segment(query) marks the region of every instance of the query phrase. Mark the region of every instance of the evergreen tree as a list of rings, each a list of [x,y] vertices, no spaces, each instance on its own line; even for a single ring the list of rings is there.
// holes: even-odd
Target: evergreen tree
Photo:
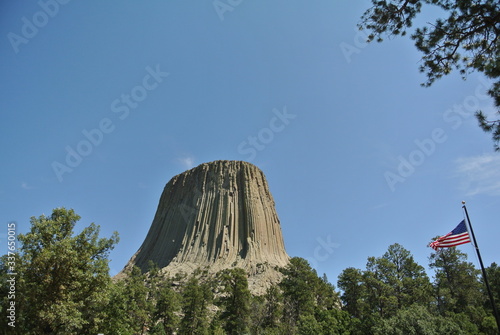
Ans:
[[[366,287],[364,284],[362,271],[358,269],[350,267],[343,270],[338,279],[337,285],[343,292],[341,296],[343,304],[342,308],[352,316],[359,319],[363,317],[363,312],[366,307],[364,300],[367,294],[365,291]]]
[[[284,334],[307,333],[313,333],[320,330],[319,334],[335,334],[345,330],[348,318],[346,314],[340,311],[340,299],[332,284],[329,283],[325,275],[322,278],[318,277],[316,271],[310,267],[308,263],[305,259],[294,257],[291,260],[289,265],[282,270],[284,276],[279,285],[283,293],[284,308],[283,309],[283,322],[279,328]]]
[[[322,329],[323,334],[342,335],[348,335],[352,334],[351,329],[352,325],[350,317],[348,313],[344,311],[337,309],[332,309],[330,310],[323,310],[317,312],[316,317]]]
[[[437,252],[430,255],[430,267],[435,269],[435,282],[434,282],[438,313],[462,321],[462,327],[472,333],[477,332],[476,326],[481,333],[490,334],[494,334],[498,331],[495,322],[493,315],[488,309],[487,301],[487,297],[484,293],[484,288],[479,278],[480,271],[475,268],[473,264],[467,261],[467,256],[454,247],[451,248],[441,249]]]
[[[170,281],[165,279],[160,276],[158,268],[154,265],[150,263],[149,268],[149,272],[143,274],[139,267],[135,266],[127,273],[125,277],[114,284],[110,292],[110,300],[106,309],[109,317],[104,333],[125,334],[146,334],[148,330],[159,332],[160,325],[168,335],[174,331],[169,328],[171,326],[176,327],[177,317],[175,314],[170,320],[171,313],[175,313],[179,308],[175,309],[178,305],[168,305],[170,292],[168,290]],[[165,306],[172,307],[172,310],[164,310]],[[159,326],[156,325],[161,321]]]
[[[425,73],[428,79],[424,86],[429,86],[438,79],[450,73],[455,69],[459,71],[464,80],[469,72],[478,71],[494,81],[488,93],[492,97],[496,107],[500,109],[500,30],[497,25],[500,20],[500,2],[493,0],[402,0],[383,1],[372,0],[373,6],[365,12],[359,25],[360,29],[366,29],[370,31],[368,40],[382,41],[384,36],[405,35],[415,19],[421,11],[423,5],[431,5],[436,6],[444,12],[447,16],[416,30],[411,37],[415,40],[415,46],[423,55],[420,71]],[[487,132],[492,132],[495,149],[500,151],[500,120],[487,121],[485,116],[481,113],[477,113],[478,120],[482,129]]]
[[[152,335],[168,335],[168,333],[166,332],[164,327],[162,323],[157,323],[151,330],[149,334]]]
[[[148,297],[149,291],[146,285],[146,275],[136,266],[134,266],[131,271],[124,280],[124,291],[123,293],[125,297],[127,318],[126,321],[135,334],[144,334],[144,332],[151,324],[151,319],[152,301]]]
[[[344,304],[343,309],[352,316],[352,334],[360,334],[369,333],[373,327],[379,323],[381,319],[393,317],[399,310],[407,308],[415,303],[428,308],[432,300],[432,287],[429,279],[425,272],[424,268],[415,262],[410,252],[397,243],[390,246],[387,252],[381,257],[369,257],[364,271],[353,268],[346,268],[339,277],[338,284],[343,293],[341,297]]]
[[[411,334],[434,335],[456,335],[477,334],[477,328],[475,328],[475,334],[462,329],[459,322],[458,324],[454,319],[446,317],[433,315],[429,311],[425,306],[415,304],[407,308],[399,310],[393,317],[383,320],[376,326],[374,327],[373,334],[376,335],[402,335]]]
[[[154,321],[161,325],[166,333],[164,334],[170,335],[175,333],[179,324],[180,320],[178,314],[177,314],[180,310],[180,304],[178,294],[170,286],[170,281],[168,281],[160,290],[156,306],[156,309],[154,317]]]
[[[386,281],[393,286],[398,309],[410,306],[415,303],[424,305],[428,305],[432,298],[432,287],[429,279],[423,267],[416,263],[410,252],[397,243],[390,246],[379,262],[383,263],[387,262],[391,265],[388,266],[389,272],[386,277]]]
[[[249,310],[250,316],[249,326],[250,334],[254,335],[258,335],[262,334],[264,327],[265,320],[267,319],[266,310],[266,304],[265,297],[260,295],[251,295],[250,299]]]
[[[283,293],[285,308],[285,319],[293,328],[301,316],[314,313],[315,293],[318,278],[315,270],[311,268],[309,264],[305,259],[297,257],[293,257],[285,268],[281,270],[284,276],[279,285]]]
[[[21,310],[18,310],[18,315],[22,316],[22,324],[18,324],[19,330],[22,334],[96,334],[107,320],[103,307],[108,303],[108,291],[111,285],[109,274],[108,259],[109,252],[119,240],[116,232],[110,239],[98,238],[100,227],[92,223],[78,234],[73,236],[75,226],[80,217],[72,210],[57,207],[50,216],[31,217],[31,230],[26,234],[21,234],[17,237],[21,243],[17,265],[18,278],[22,278],[18,287],[18,294]]]
[[[366,270],[363,274],[363,281],[366,286],[365,290],[367,303],[372,307],[372,312],[377,312],[379,317],[386,318],[394,315],[399,309],[407,307],[415,303],[427,305],[432,300],[432,288],[429,280],[422,266],[417,264],[408,250],[407,250],[397,243],[390,246],[385,254],[379,258],[369,257]]]
[[[322,330],[320,325],[313,314],[302,314],[299,318],[297,324],[297,330],[298,330],[297,334],[302,335],[314,335],[323,334]]]
[[[147,288],[147,313],[156,331],[161,327],[156,325],[160,323],[166,334],[174,334],[177,329],[179,321],[178,313],[180,312],[180,301],[179,294],[172,289],[172,280],[163,275],[157,265],[151,261],[148,262],[148,271],[145,277],[145,284]]]
[[[392,264],[385,259],[378,259],[374,257],[369,257],[367,262],[366,269],[363,273],[363,282],[366,288],[366,295],[365,300],[370,308],[368,312],[370,315],[376,318],[385,318],[394,315],[397,310],[397,305],[398,303],[392,281],[389,274],[390,270]]]
[[[224,270],[219,275],[223,289],[223,295],[221,298],[222,306],[224,310],[221,315],[221,320],[223,320],[224,328],[229,335],[244,334],[248,332],[249,326],[250,299],[251,295],[248,286],[247,276],[244,270],[239,268]]]
[[[349,316],[346,312],[336,309],[332,309],[328,310],[317,308],[314,314],[306,314],[299,317],[297,328],[297,334],[312,335],[324,334],[333,335],[350,335],[350,321]]]
[[[218,311],[212,318],[209,329],[209,335],[226,335],[226,333],[222,326],[222,324],[220,316],[220,311]]]
[[[268,288],[264,297],[265,299],[265,317],[263,321],[263,329],[274,329],[278,328],[280,321],[283,316],[283,297],[281,291],[277,285],[273,285]]]
[[[208,328],[209,324],[208,319],[208,313],[207,309],[208,305],[211,300],[211,292],[206,284],[200,284],[198,280],[194,277],[191,277],[185,285],[182,294],[182,308],[183,316],[180,325],[180,333],[188,335],[204,335],[208,334]]]
[[[500,310],[500,268],[495,262],[485,269],[487,274],[488,278],[489,285],[496,305]],[[482,285],[481,286],[482,290],[484,293],[485,299],[489,299],[488,294],[486,290],[486,286],[484,282],[484,278],[481,278]],[[486,305],[487,309],[492,311],[492,307],[489,301]]]
[[[442,314],[449,312],[459,313],[466,312],[470,309],[478,305],[483,305],[484,300],[481,292],[480,283],[478,279],[479,271],[474,267],[472,263],[467,262],[467,256],[454,247],[451,248],[441,249],[437,252],[431,254],[429,266],[435,270],[435,291],[437,302],[438,311]]]
[[[430,267],[435,270],[435,278],[432,285],[423,268],[414,261],[411,253],[398,244],[392,244],[381,258],[369,257],[365,271],[353,268],[347,268],[339,276],[338,284],[342,292],[343,310],[351,316],[350,322],[340,323],[342,316],[331,318],[337,322],[327,328],[344,327],[342,331],[346,329],[353,335],[372,334],[428,334],[497,334],[495,321],[491,313],[484,308],[485,294],[479,287],[478,272],[471,263],[466,262],[466,255],[454,248],[446,248],[430,255]],[[316,324],[309,318],[302,319],[299,327],[313,328],[321,324],[321,316],[315,315]],[[498,289],[500,274],[495,263],[488,269],[492,274],[495,289]]]
[[[327,309],[329,310],[334,309],[340,309],[341,305],[341,301],[339,295],[335,290],[334,285],[329,282],[325,273],[322,278],[316,278],[316,286],[315,295],[316,307],[320,309]]]
[[[0,324],[0,334],[17,334],[21,335],[26,334],[33,334],[23,312],[26,308],[24,302],[26,297],[20,292],[25,292],[25,283],[23,279],[19,274],[19,267],[21,263],[21,259],[18,254],[7,254],[0,257],[0,283],[3,283],[0,286],[0,314],[4,318]],[[17,273],[15,276],[11,273]]]
[[[126,294],[125,280],[121,280],[112,284],[109,291],[109,302],[105,307],[107,318],[106,322],[101,329],[100,332],[104,334],[133,334],[137,331],[136,325],[129,313],[129,305],[130,300]]]

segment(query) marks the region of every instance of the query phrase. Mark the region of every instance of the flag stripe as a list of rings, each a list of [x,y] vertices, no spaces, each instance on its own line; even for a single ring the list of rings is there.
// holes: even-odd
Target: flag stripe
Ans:
[[[470,243],[470,240],[466,240],[468,241],[464,241],[453,243],[443,243],[439,244],[438,248],[439,247],[442,248],[447,247],[451,247],[460,245],[468,243]]]
[[[465,224],[465,220],[463,220],[453,231],[445,235],[430,243],[429,246],[436,250],[439,248],[451,247],[471,242],[470,237]]]
[[[448,240],[440,242],[440,246],[452,246],[456,244],[460,244],[469,243],[470,241],[471,240],[467,237],[460,239]]]

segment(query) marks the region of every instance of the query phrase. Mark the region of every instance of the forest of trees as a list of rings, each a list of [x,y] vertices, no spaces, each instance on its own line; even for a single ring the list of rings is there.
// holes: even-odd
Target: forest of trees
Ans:
[[[201,270],[188,277],[179,275],[173,278],[165,278],[153,263],[146,274],[135,268],[123,280],[112,280],[109,274],[108,255],[119,240],[116,233],[110,238],[99,238],[99,226],[91,224],[75,236],[74,227],[80,217],[71,210],[60,208],[54,210],[51,216],[32,217],[30,232],[18,236],[19,248],[14,260],[7,255],[2,256],[0,261],[1,299],[1,313],[4,321],[0,323],[0,332],[7,334],[183,334],[284,334],[353,334],[498,334],[492,311],[479,272],[456,247],[429,254],[429,266],[434,272],[431,280],[422,266],[415,262],[410,252],[397,243],[389,246],[387,252],[380,257],[368,257],[365,269],[347,268],[338,276],[338,292],[325,276],[319,277],[304,258],[294,257],[286,267],[281,269],[283,276],[281,282],[269,287],[263,296],[255,296],[250,293],[246,273],[241,269],[235,268],[222,271],[215,276],[208,276]],[[8,318],[10,304],[8,279],[12,278],[9,268],[15,263],[15,328]],[[496,303],[500,303],[500,268],[494,263],[487,268]]]

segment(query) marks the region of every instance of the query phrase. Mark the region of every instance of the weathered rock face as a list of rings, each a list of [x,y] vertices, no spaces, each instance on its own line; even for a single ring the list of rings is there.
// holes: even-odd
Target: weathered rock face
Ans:
[[[179,272],[190,273],[199,268],[212,273],[228,268],[241,267],[249,273],[249,284],[254,293],[278,280],[280,276],[275,267],[288,265],[289,257],[285,251],[280,224],[275,208],[274,202],[264,175],[257,167],[249,163],[238,161],[217,161],[201,165],[172,178],[165,187],[153,222],[145,241],[126,266],[124,271],[135,265],[146,271],[150,259],[171,276]]]

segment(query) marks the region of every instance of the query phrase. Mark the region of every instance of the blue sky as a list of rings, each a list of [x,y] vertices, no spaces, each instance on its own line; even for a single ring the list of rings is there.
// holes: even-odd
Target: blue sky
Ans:
[[[371,1],[205,1],[194,4],[181,1],[122,1],[96,2],[43,0],[39,2],[4,2],[0,11],[0,103],[1,147],[0,222],[5,223],[0,239],[5,244],[8,222],[16,221],[19,234],[28,231],[30,217],[49,213],[57,207],[73,208],[82,218],[75,229],[79,231],[93,221],[101,227],[101,236],[106,237],[118,230],[121,240],[111,254],[111,273],[115,275],[138,249],[150,227],[163,187],[173,176],[199,164],[220,159],[250,161],[264,171],[275,200],[288,254],[307,258],[320,274],[325,273],[335,285],[339,272],[348,267],[364,268],[368,256],[381,256],[390,244],[399,243],[411,251],[418,263],[426,267],[431,250],[427,245],[432,237],[450,232],[463,218],[461,200],[466,201],[485,264],[499,261],[500,154],[493,152],[490,136],[480,130],[473,115],[478,108],[492,115],[493,103],[485,94],[490,83],[479,74],[470,74],[466,82],[453,74],[435,83],[431,88],[419,87],[426,78],[418,72],[420,56],[409,38],[390,39],[381,44],[367,44],[355,25]],[[471,245],[459,247],[477,264]],[[428,11],[420,22],[430,21],[437,13]]]

